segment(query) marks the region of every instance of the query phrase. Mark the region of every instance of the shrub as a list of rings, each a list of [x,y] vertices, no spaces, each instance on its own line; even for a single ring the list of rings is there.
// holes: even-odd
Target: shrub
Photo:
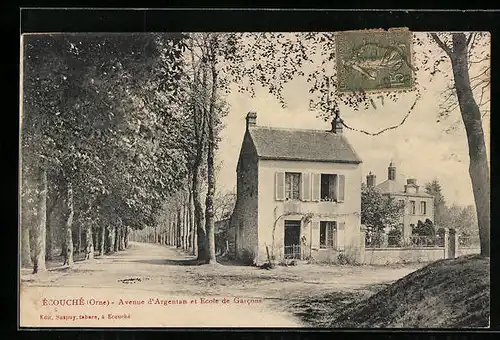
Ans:
[[[371,232],[366,234],[365,241],[366,244],[372,247],[377,247],[375,248],[384,247],[385,245],[385,236],[383,231],[379,231],[375,232]]]
[[[403,234],[401,229],[400,228],[396,228],[391,230],[388,232],[388,244],[389,246],[398,247],[402,247],[403,245]]]
[[[342,251],[338,254],[337,259],[337,263],[341,265],[358,265],[359,263],[357,260],[356,253],[354,250],[350,249],[346,249],[346,251]]]
[[[428,219],[426,219],[424,223],[420,220],[418,221],[417,226],[413,229],[412,233],[419,236],[432,236],[432,237],[436,235],[436,231],[432,222]]]

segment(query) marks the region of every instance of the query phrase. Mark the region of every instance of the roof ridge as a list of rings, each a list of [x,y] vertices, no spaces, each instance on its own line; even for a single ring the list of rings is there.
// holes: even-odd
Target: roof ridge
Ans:
[[[329,130],[308,129],[292,128],[279,127],[261,126],[253,126],[248,130],[258,129],[275,130],[288,131],[295,132],[293,131],[306,132],[326,133],[330,133],[333,135],[331,136],[340,137],[343,135],[339,135],[335,134]]]
[[[309,160],[312,161],[346,161],[358,163],[362,162],[358,155],[354,152],[353,147],[347,141],[347,137],[325,130],[297,129],[262,126],[253,126],[247,128],[246,132],[253,143],[259,157],[270,159]]]

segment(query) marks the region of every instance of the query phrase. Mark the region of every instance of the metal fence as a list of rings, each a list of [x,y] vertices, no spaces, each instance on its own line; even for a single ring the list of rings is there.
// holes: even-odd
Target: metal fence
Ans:
[[[301,249],[300,245],[286,245],[288,246],[284,246],[284,255],[285,259],[300,259],[301,257]]]
[[[409,237],[409,239],[405,240],[400,236],[396,236],[384,234],[368,235],[365,240],[365,248],[408,248],[431,247],[444,247],[444,238],[442,235],[430,236],[425,236],[413,235]]]

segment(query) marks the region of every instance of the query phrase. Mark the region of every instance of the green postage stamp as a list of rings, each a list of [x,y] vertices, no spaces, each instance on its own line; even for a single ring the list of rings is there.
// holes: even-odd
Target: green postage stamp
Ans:
[[[363,91],[367,92],[376,91],[409,90],[413,88],[412,43],[411,31],[403,29],[385,31],[381,30],[353,31],[338,32],[335,37],[336,41],[336,53],[338,88],[340,92],[348,92]]]

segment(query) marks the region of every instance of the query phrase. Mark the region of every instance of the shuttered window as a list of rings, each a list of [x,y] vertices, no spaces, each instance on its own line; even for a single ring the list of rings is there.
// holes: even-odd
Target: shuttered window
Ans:
[[[344,202],[345,198],[345,176],[343,175],[339,175],[338,178],[338,202]]]
[[[320,201],[320,190],[321,178],[320,174],[313,174],[311,175],[312,181],[311,180],[312,192],[312,200],[315,201]]]
[[[276,172],[275,178],[276,200],[281,201],[285,199],[285,173],[283,172]]]
[[[317,250],[319,249],[320,233],[320,225],[319,221],[313,221],[311,224],[311,246],[312,250]]]
[[[328,174],[321,174],[321,178],[320,182],[321,188],[320,199],[323,201],[344,202],[345,198],[345,192],[346,180],[344,175]]]
[[[337,248],[337,226],[335,221],[321,221],[320,224],[320,248],[335,249]]]
[[[337,249],[340,250],[344,250],[345,246],[345,222],[340,222],[338,223],[337,234]]]
[[[410,214],[411,214],[415,215],[416,213],[416,202],[414,201],[410,201]]]
[[[425,201],[421,201],[421,209],[420,211],[422,215],[426,215],[427,211],[426,210],[426,203]]]
[[[311,185],[310,174],[308,173],[302,173],[302,183],[301,198],[303,201],[307,201],[311,200],[311,188],[310,183]]]
[[[294,199],[299,199],[300,197],[301,177],[301,173],[296,173],[286,172],[285,175],[285,199],[289,200]]]

